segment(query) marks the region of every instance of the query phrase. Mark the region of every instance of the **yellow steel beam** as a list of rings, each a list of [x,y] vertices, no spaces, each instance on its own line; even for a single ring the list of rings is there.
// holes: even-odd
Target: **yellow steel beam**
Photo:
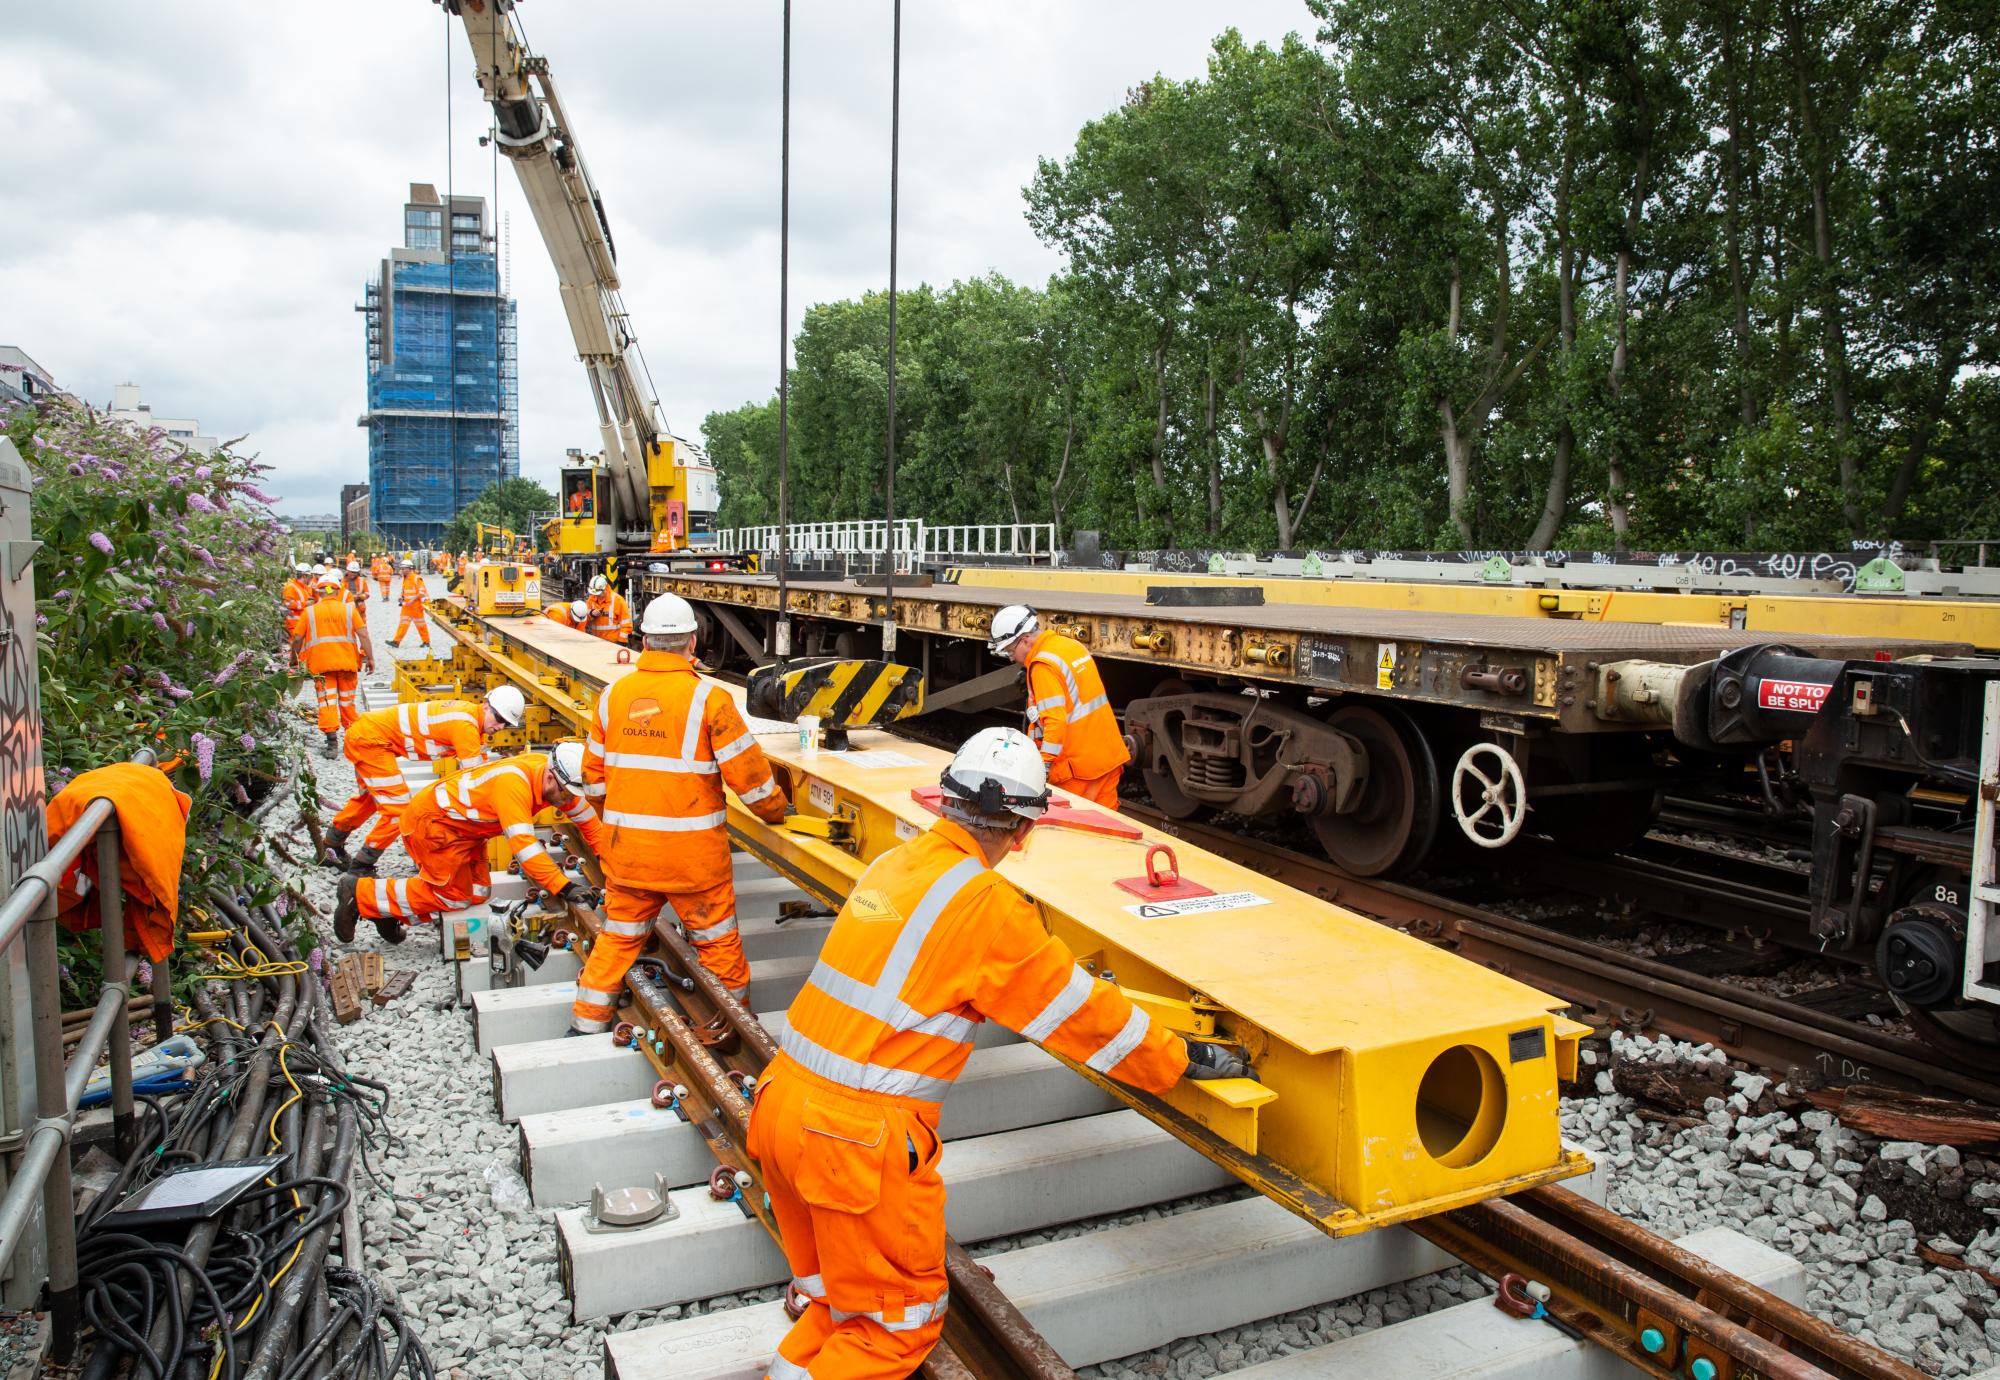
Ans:
[[[1082,1071],[1259,1190],[1334,1235],[1350,1234],[1582,1173],[1589,1161],[1559,1142],[1559,1080],[1575,1077],[1580,1025],[1561,1016],[1562,1001],[1134,823],[1137,838],[1045,826],[999,868],[1094,974],[1116,983],[1168,1027],[1233,1042],[1247,1049],[1260,1080],[1185,1081],[1164,1098],[1149,1097]],[[786,828],[768,825],[732,799],[727,818],[732,839],[826,903],[841,903],[873,857],[926,829],[934,818],[912,793],[937,782],[946,754],[878,731],[855,731],[849,752],[811,751],[790,726],[752,719],[752,727],[800,813]],[[585,729],[595,695],[628,670],[616,647],[539,620],[481,621],[442,609],[467,675],[502,677],[522,687],[571,733]],[[1116,885],[1145,874],[1148,848],[1174,846],[1183,878],[1211,889],[1213,896],[1183,903],[1149,901]]]

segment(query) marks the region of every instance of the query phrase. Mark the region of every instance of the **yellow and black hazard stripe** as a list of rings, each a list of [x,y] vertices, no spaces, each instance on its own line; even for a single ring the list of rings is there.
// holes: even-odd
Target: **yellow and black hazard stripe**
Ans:
[[[920,713],[923,702],[923,679],[917,668],[876,660],[834,660],[799,666],[762,668],[752,676],[748,700],[753,714],[789,722],[807,715],[817,716],[825,727],[877,727]]]

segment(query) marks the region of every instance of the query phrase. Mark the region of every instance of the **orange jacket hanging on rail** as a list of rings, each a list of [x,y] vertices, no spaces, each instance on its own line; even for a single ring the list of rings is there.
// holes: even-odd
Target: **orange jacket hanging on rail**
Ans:
[[[96,799],[110,799],[117,813],[121,847],[120,872],[125,899],[124,921],[128,948],[139,948],[151,962],[165,959],[173,950],[180,880],[191,798],[175,788],[157,767],[120,763],[82,773],[58,794],[47,805],[47,831],[52,846]],[[58,921],[75,932],[98,927],[101,922],[94,896],[99,884],[96,848],[90,844],[62,878],[57,891]]]

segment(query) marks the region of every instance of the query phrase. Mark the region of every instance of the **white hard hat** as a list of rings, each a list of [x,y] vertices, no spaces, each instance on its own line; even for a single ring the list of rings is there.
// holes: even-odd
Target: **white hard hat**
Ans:
[[[584,784],[583,770],[584,760],[584,746],[580,743],[572,741],[555,744],[549,755],[549,765],[557,779],[564,787],[573,792],[582,791]]]
[[[339,589],[342,583],[338,575],[328,570],[320,576],[318,583],[321,588],[332,589]]]
[[[406,558],[401,560],[399,564],[401,568],[408,569],[414,568],[414,564],[412,560]]]
[[[358,572],[361,568],[358,560],[349,560],[346,566],[347,570],[351,572]]]
[[[295,574],[308,574],[312,572],[313,567],[302,561],[294,563],[294,570]]]
[[[990,823],[995,817],[1008,812],[1031,820],[1041,818],[1050,803],[1046,766],[1036,745],[1022,731],[991,727],[977,733],[963,744],[941,777],[942,804],[948,817],[976,823]]]
[[[593,576],[588,587],[588,593],[594,596],[605,592],[610,588],[606,579],[602,574]]]
[[[569,611],[573,619],[581,620],[588,617],[588,607],[584,600],[574,600],[569,605]]]
[[[644,635],[679,635],[693,633],[698,629],[693,606],[686,599],[674,594],[668,593],[657,596],[648,603],[644,611],[639,630]]]
[[[508,685],[494,687],[485,697],[484,703],[508,726],[518,728],[523,724],[525,713],[525,697],[518,688]]]
[[[995,614],[989,630],[988,651],[998,654],[1003,652],[1019,638],[1033,633],[1040,627],[1034,610],[1025,605],[1016,604],[1004,607]]]

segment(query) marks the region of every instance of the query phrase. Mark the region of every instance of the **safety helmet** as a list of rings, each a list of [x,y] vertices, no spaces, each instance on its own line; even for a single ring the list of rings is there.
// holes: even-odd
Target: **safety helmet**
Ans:
[[[303,575],[312,573],[313,567],[303,561],[299,561],[294,564],[294,574]]]
[[[350,559],[347,563],[346,568],[349,572],[359,572],[361,568],[358,561]]]
[[[406,570],[415,568],[412,560],[406,558],[399,561],[399,567]]]
[[[1035,610],[1025,605],[1016,604],[1004,607],[994,615],[989,632],[988,651],[997,654],[1003,653],[1019,638],[1033,634],[1039,626]]]
[[[964,742],[941,777],[942,802],[946,815],[962,822],[990,823],[993,818],[1007,812],[1032,820],[1042,817],[1050,801],[1046,766],[1036,745],[1022,731],[988,727]]]
[[[525,713],[525,697],[518,688],[507,684],[493,688],[485,697],[484,702],[507,726],[518,728],[523,724]]]
[[[582,792],[584,785],[583,769],[584,763],[584,748],[581,743],[570,741],[556,744],[549,754],[549,765],[559,783],[566,789],[574,793]]]
[[[337,574],[329,571],[322,574],[317,582],[322,589],[336,590],[341,589],[342,582]]]
[[[602,574],[593,576],[588,587],[589,594],[593,596],[604,593],[610,588],[606,579]]]
[[[585,620],[588,616],[588,606],[584,600],[573,600],[568,606],[571,617],[576,620]]]
[[[642,616],[639,631],[644,635],[680,635],[694,633],[698,628],[693,606],[685,599],[670,592],[656,597],[648,603]]]

